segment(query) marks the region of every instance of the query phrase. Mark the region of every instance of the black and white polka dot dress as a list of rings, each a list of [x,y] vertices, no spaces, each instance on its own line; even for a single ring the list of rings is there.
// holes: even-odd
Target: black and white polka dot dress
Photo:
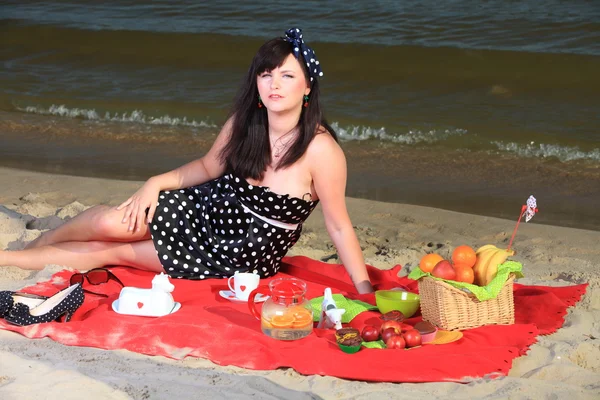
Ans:
[[[278,271],[282,257],[298,241],[302,228],[302,224],[316,207],[318,201],[309,201],[287,195],[279,195],[272,192],[267,187],[250,185],[245,179],[230,174],[195,187],[178,190],[161,192],[156,212],[150,225],[151,236],[161,262],[167,274],[175,278],[200,279],[230,277],[236,272],[252,272],[264,277],[272,276]]]

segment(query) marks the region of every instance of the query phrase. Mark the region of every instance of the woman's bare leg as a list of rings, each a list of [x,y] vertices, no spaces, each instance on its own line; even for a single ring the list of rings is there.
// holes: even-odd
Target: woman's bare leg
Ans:
[[[49,264],[58,264],[80,270],[87,270],[108,265],[122,265],[155,272],[164,272],[151,239],[127,243],[94,241],[82,242],[66,242],[18,251],[0,251],[0,266],[15,266],[28,270],[40,270]]]
[[[24,249],[31,249],[63,242],[84,241],[135,242],[133,241],[145,240],[150,237],[148,226],[145,222],[140,225],[138,230],[135,231],[129,230],[129,225],[122,222],[124,211],[118,210],[114,207],[102,206],[96,206],[86,210],[58,227],[43,234],[38,238],[27,245]]]

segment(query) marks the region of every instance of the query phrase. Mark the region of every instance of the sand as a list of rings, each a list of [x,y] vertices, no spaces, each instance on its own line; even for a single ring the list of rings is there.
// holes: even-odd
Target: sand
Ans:
[[[569,310],[564,326],[554,334],[540,337],[525,356],[516,359],[507,377],[475,379],[466,384],[450,383],[403,384],[359,382],[329,377],[300,375],[293,370],[257,371],[233,367],[221,367],[207,360],[190,358],[179,360],[146,356],[125,351],[109,351],[92,348],[64,346],[48,339],[31,340],[12,332],[0,331],[0,399],[60,398],[66,400],[86,397],[94,399],[280,398],[355,399],[367,398],[420,399],[442,398],[537,399],[551,398],[600,399],[600,278],[597,271],[600,257],[600,232],[536,224],[535,220],[520,226],[514,245],[518,253],[514,259],[523,263],[525,276],[519,283],[531,284],[562,285],[587,282],[591,285],[581,302]],[[463,244],[477,246],[489,243],[504,245],[508,243],[515,221],[459,213],[424,207],[385,203],[348,198],[348,208],[367,262],[383,270],[399,264],[404,266],[402,274],[408,273],[426,251],[433,249],[447,257],[454,247]],[[87,207],[97,204],[117,204],[139,187],[141,182],[75,177],[0,168],[0,249],[18,249],[45,230],[56,226]],[[304,235],[288,255],[303,255],[338,263],[336,252],[327,234],[319,207],[305,224]],[[45,270],[33,273],[12,267],[0,268],[0,290],[14,290],[46,279],[63,267],[50,265]],[[538,204],[542,207],[544,199],[538,198]]]

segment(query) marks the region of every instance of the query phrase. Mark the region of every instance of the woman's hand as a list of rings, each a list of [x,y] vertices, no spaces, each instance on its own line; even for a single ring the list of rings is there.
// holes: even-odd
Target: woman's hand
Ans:
[[[356,283],[355,286],[359,294],[367,294],[374,293],[374,290],[370,280],[363,280],[363,281]],[[365,268],[366,270],[366,265]]]
[[[154,215],[157,205],[159,193],[161,189],[157,183],[150,178],[141,188],[123,203],[117,207],[117,210],[125,209],[122,223],[128,223],[128,231],[139,231],[146,217],[146,223],[150,223]],[[146,209],[148,209],[147,218],[146,215]]]

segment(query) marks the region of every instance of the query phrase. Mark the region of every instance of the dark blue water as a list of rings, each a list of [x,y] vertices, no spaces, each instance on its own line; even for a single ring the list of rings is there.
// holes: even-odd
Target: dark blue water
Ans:
[[[2,18],[22,20],[37,24],[49,24],[66,27],[99,30],[134,30],[152,32],[211,33],[260,38],[279,35],[283,27],[299,25],[312,34],[312,39],[325,42],[428,46],[433,47],[446,46],[464,48],[525,51],[532,52],[558,52],[600,55],[600,4],[595,0],[581,1],[542,0],[514,1],[487,1],[469,0],[447,1],[418,0],[406,1],[362,1],[348,2],[339,0],[290,2],[268,1],[255,2],[237,1],[202,2],[193,0],[154,1],[150,4],[144,1],[69,1],[39,2],[5,1],[2,7]]]

